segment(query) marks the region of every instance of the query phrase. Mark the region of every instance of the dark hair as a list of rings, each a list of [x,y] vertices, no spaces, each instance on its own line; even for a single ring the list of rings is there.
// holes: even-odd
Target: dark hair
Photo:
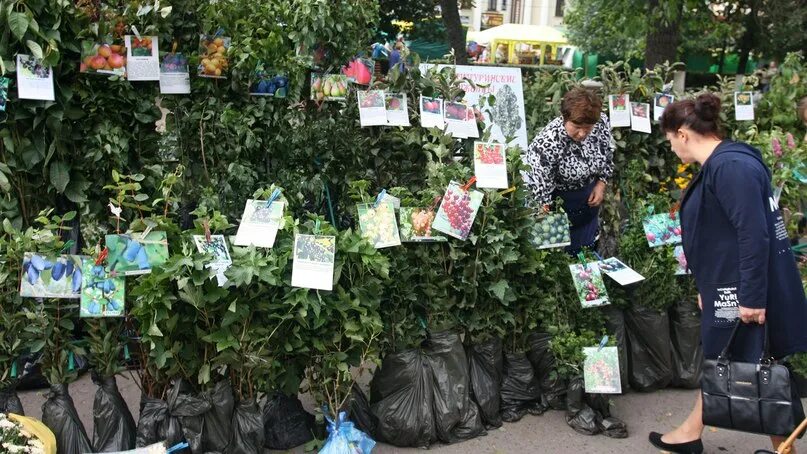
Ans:
[[[598,94],[591,90],[581,87],[577,87],[572,89],[564,95],[561,104],[561,113],[564,120],[580,125],[592,125],[600,121],[600,116],[602,108],[602,100]]]
[[[666,107],[660,121],[660,125],[663,132],[676,132],[684,126],[701,135],[723,138],[723,131],[720,122],[721,101],[716,95],[709,93],[700,94],[696,99],[687,99],[674,102]]]

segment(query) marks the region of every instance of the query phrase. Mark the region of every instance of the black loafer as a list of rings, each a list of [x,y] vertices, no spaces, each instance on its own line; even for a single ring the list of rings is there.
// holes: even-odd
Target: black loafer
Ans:
[[[684,443],[672,444],[666,443],[662,441],[662,434],[654,432],[650,432],[649,439],[650,443],[658,449],[672,453],[683,454],[701,454],[703,451],[703,445],[700,439]]]

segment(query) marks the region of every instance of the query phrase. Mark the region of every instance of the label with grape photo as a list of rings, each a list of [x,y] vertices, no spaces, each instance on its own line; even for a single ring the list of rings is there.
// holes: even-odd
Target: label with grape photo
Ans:
[[[474,142],[474,163],[475,175],[477,178],[476,184],[477,188],[485,188],[504,189],[508,188],[508,182],[505,149],[503,144],[498,143]]]
[[[292,286],[322,290],[332,290],[333,286],[336,236],[307,235],[297,234],[295,238],[292,271]]]
[[[584,347],[583,352],[585,356],[583,371],[584,379],[584,385],[586,393],[607,394],[622,394],[618,349],[616,346],[607,346],[605,347]]]
[[[375,248],[381,248],[401,245],[401,241],[395,215],[393,203],[382,201],[376,206],[373,204],[360,204],[357,206],[360,228],[362,236],[367,239],[373,244]]]
[[[28,55],[17,54],[17,90],[19,99],[26,99],[50,101],[54,101],[55,97],[53,76],[53,72],[51,67],[43,65],[41,60]],[[4,89],[0,88],[2,100],[0,100],[0,105],[5,106],[5,100],[7,97],[7,82]]]
[[[248,246],[252,245],[263,248],[269,248],[273,247],[278,231],[282,225],[282,220],[285,204],[285,202],[277,200],[273,201],[271,205],[267,206],[267,201],[263,200],[248,199],[234,242],[238,246]]]
[[[448,239],[431,228],[436,214],[433,209],[418,207],[400,207],[400,234],[402,242],[444,242]]]
[[[163,59],[160,65],[160,94],[190,94],[191,90],[188,58],[181,53],[169,53]]]
[[[579,299],[583,308],[595,307],[610,304],[601,273],[597,263],[578,264],[569,265],[570,270]]]
[[[538,249],[561,248],[571,245],[570,234],[570,226],[567,215],[562,212],[557,212],[539,215],[532,228],[532,242]]]
[[[456,238],[463,240],[467,239],[475,218],[484,196],[482,192],[474,190],[464,190],[459,183],[452,181],[449,185],[443,197],[438,211],[432,224],[432,229],[439,231]]]

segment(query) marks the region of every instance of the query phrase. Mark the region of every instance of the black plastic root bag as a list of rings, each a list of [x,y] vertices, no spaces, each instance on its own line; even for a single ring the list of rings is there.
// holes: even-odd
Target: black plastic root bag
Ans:
[[[502,342],[500,338],[495,337],[478,344],[471,345],[466,348],[469,364],[471,398],[479,406],[480,414],[485,425],[489,428],[497,428],[502,425],[501,412],[501,398],[500,393],[503,371],[503,363]]]
[[[400,447],[427,447],[437,439],[433,410],[433,392],[432,374],[427,361],[419,349],[412,349],[386,355],[379,370],[375,372],[371,385],[371,409],[378,419],[378,426],[375,434],[378,440]]]
[[[18,395],[13,387],[0,390],[0,413],[12,413],[24,416],[24,411]]]
[[[210,405],[210,410],[204,414],[203,444],[205,452],[223,452],[227,446],[232,437],[232,428],[230,424],[233,419],[233,413],[235,405],[235,401],[232,388],[228,380],[224,380],[215,384],[211,390],[201,393],[200,397]]]
[[[596,421],[597,427],[602,435],[611,438],[628,438],[628,433],[627,424],[621,420],[612,416],[610,412],[610,399],[609,395],[603,394],[595,394],[585,393],[585,401],[588,405],[596,414]]]
[[[286,396],[278,391],[270,396],[264,407],[263,413],[264,423],[264,446],[269,449],[282,450],[292,449],[313,439],[314,415],[306,412],[297,396]]]
[[[132,415],[126,403],[120,393],[114,376],[108,377],[101,377],[93,370],[91,379],[98,387],[94,398],[93,409],[93,445],[96,452],[109,452],[124,451],[134,449],[135,445],[137,429]]]
[[[178,419],[174,417],[170,417],[168,411],[168,403],[163,400],[149,397],[145,395],[141,395],[140,412],[137,426],[136,447],[144,447],[158,442],[165,441],[167,446],[173,446],[183,441],[181,425]]]
[[[541,402],[540,386],[535,377],[533,367],[524,353],[505,353],[504,358],[504,371],[500,393],[501,399],[501,417],[504,422],[515,422],[521,419],[527,413],[538,415],[543,413],[545,409]]]
[[[351,389],[351,395],[348,410],[349,419],[354,423],[355,427],[374,439],[378,424],[378,418],[373,414],[367,397],[358,384],[354,383]]]
[[[589,435],[597,435],[601,430],[597,423],[598,418],[602,420],[602,416],[597,413],[586,403],[585,396],[584,386],[582,377],[577,377],[570,380],[566,395],[567,410],[566,415],[567,424],[576,431],[582,434]]]
[[[629,383],[633,389],[643,392],[654,391],[666,387],[671,383],[673,376],[672,353],[670,335],[669,317],[666,311],[661,312],[655,309],[636,306],[625,311],[625,319],[629,342],[630,351],[629,358]]]
[[[73,401],[69,394],[68,384],[55,384],[50,386],[50,391],[47,395],[47,399],[42,407],[42,421],[53,433],[56,439],[58,454],[81,454],[94,452],[92,445],[84,427],[78,415]]]
[[[235,408],[232,418],[231,437],[227,447],[223,452],[227,454],[257,454],[263,452],[264,440],[265,436],[264,431],[263,417],[259,406],[254,398],[241,400]]]
[[[141,410],[138,422],[136,443],[137,447],[142,447],[165,440],[167,446],[172,446],[187,440],[192,453],[202,453],[202,439],[204,415],[210,409],[210,404],[201,399],[190,395],[183,381],[179,380],[172,385],[167,402],[160,399],[151,398],[145,395],[141,397]]]
[[[430,365],[433,379],[434,390],[433,411],[438,440],[445,443],[453,443],[470,439],[486,434],[476,403],[471,400],[469,394],[469,376],[468,361],[459,334],[449,331],[431,333],[424,346],[424,353]]]
[[[692,389],[700,387],[700,380],[702,372],[703,352],[700,341],[701,333],[700,311],[695,302],[682,301],[670,308],[670,334],[672,343],[673,373],[672,386]]]
[[[540,386],[543,405],[556,410],[566,410],[565,397],[567,386],[566,380],[556,373],[556,360],[554,355],[550,348],[551,335],[547,333],[533,333],[528,336],[528,344],[530,348],[526,355],[533,367],[536,378]]]
[[[189,446],[189,448],[193,454],[206,452],[203,445],[204,423],[204,416],[211,408],[210,403],[199,397],[193,395],[181,385],[185,382],[180,382],[174,387],[180,391],[174,395],[174,399],[169,399],[169,413],[173,416],[178,418],[181,426],[182,433]]]

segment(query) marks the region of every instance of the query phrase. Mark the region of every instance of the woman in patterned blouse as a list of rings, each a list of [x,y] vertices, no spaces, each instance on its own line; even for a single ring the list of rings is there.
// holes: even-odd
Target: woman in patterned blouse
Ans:
[[[526,183],[533,193],[536,204],[548,211],[552,201],[558,198],[562,199],[571,225],[571,244],[566,250],[574,255],[583,247],[594,247],[599,227],[599,209],[604,197],[605,187],[613,172],[613,153],[614,147],[609,120],[602,112],[602,100],[595,92],[582,88],[574,88],[564,96],[561,106],[561,116],[554,119],[537,135],[529,147],[525,159],[531,170],[524,175]]]

